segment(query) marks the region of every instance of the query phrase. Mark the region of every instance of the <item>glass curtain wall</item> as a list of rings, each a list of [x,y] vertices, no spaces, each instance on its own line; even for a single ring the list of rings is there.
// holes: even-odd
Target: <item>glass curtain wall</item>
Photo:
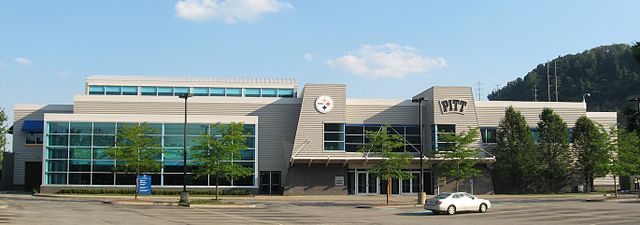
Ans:
[[[128,174],[118,170],[120,163],[112,159],[105,153],[106,149],[116,145],[116,139],[119,129],[125,126],[139,125],[136,123],[101,122],[48,122],[46,127],[45,168],[45,184],[56,185],[135,185],[135,174]],[[162,163],[162,170],[157,173],[150,173],[153,185],[170,186],[178,186],[183,184],[183,124],[175,123],[146,123],[157,132],[146,134],[157,138],[157,144],[161,145],[163,149],[162,154],[156,158]],[[194,151],[189,151],[195,144],[195,138],[204,133],[216,135],[216,131],[208,124],[187,124],[187,131],[188,154],[187,163],[187,185],[200,186],[215,186],[215,177],[203,176],[196,179],[192,172],[196,166],[194,162]],[[241,151],[240,159],[231,162],[256,170],[255,124],[244,124],[248,149]],[[220,180],[221,186],[241,186],[254,187],[255,175],[244,178],[233,180]]]

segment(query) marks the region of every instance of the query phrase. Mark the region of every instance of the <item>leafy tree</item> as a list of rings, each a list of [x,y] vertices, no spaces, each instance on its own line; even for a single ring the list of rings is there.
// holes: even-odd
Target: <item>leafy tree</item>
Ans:
[[[640,174],[640,138],[635,133],[627,131],[623,129],[617,130],[613,128],[611,132],[612,142],[609,150],[611,154],[610,172],[614,178],[615,197],[618,197],[617,178],[621,176],[634,176]]]
[[[639,64],[640,62],[640,42],[636,42],[635,45],[632,46],[632,51],[631,49],[632,54],[636,59],[638,62]]]
[[[211,175],[215,176],[216,194],[215,200],[219,202],[219,178],[230,180],[250,176],[253,172],[252,168],[243,167],[242,165],[232,163],[232,160],[237,160],[241,159],[241,151],[248,148],[245,144],[247,134],[244,130],[244,125],[240,123],[223,124],[217,123],[212,125],[212,134],[203,134],[198,137],[196,146],[193,147],[195,154],[194,154],[198,167],[194,172],[198,177]]]
[[[367,144],[362,146],[359,150],[361,152],[371,153],[375,155],[379,156],[383,159],[379,161],[370,169],[370,172],[375,174],[382,179],[387,180],[386,202],[388,205],[391,193],[392,182],[393,178],[398,179],[411,179],[412,175],[403,170],[409,165],[413,156],[407,153],[394,152],[394,149],[403,147],[405,143],[403,137],[397,134],[388,134],[389,124],[384,124],[383,129],[376,131],[367,131],[366,134],[369,140]]]
[[[549,192],[554,192],[553,186],[555,181],[563,177],[568,174],[571,168],[569,145],[569,135],[567,125],[558,114],[554,113],[552,109],[545,107],[540,115],[540,122],[538,122],[538,127],[540,134],[540,141],[539,145],[541,162],[542,166],[541,171],[547,179],[549,190]]]
[[[158,160],[159,155],[161,155],[162,149],[158,143],[160,138],[151,136],[147,134],[157,133],[157,129],[148,127],[146,123],[141,125],[124,126],[118,130],[116,146],[109,148],[104,152],[117,162],[117,169],[124,172],[136,174],[136,182],[135,199],[137,199],[138,193],[137,194],[138,186],[137,177],[143,173],[152,173],[157,172],[161,169],[161,164]]]
[[[5,113],[3,108],[0,108],[0,169],[2,166],[5,148],[7,143],[7,137],[6,137],[8,130],[6,123],[8,118],[7,117]]]
[[[604,176],[608,172],[609,158],[610,157],[608,149],[609,143],[609,138],[607,133],[601,126],[585,116],[581,116],[576,122],[574,129],[574,148],[578,155],[577,165],[582,170],[585,181],[585,191],[590,192],[594,190],[593,185],[594,178]]]
[[[443,170],[443,175],[455,179],[456,191],[459,191],[459,181],[481,176],[481,171],[473,167],[479,162],[480,149],[471,145],[476,142],[480,131],[476,128],[467,132],[463,132],[460,134],[444,134],[440,137],[443,142],[449,142],[449,145],[444,145],[444,148],[440,149],[446,151],[444,158],[445,158],[445,162],[442,166]]]
[[[495,179],[499,177],[510,182],[511,189],[511,193],[514,194],[518,192],[526,192],[526,188],[531,179],[537,175],[538,162],[537,161],[538,153],[533,139],[531,130],[522,114],[511,106],[505,111],[505,115],[501,120],[496,133],[497,144],[496,151],[496,162],[493,170]]]

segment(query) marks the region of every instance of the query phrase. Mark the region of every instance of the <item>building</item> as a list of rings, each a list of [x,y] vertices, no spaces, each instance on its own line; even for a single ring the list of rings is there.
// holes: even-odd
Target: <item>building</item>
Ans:
[[[158,129],[158,133],[152,135],[159,137],[164,149],[161,160],[164,167],[160,173],[151,175],[154,188],[179,188],[182,184],[182,132],[185,101],[176,96],[185,93],[194,93],[188,104],[189,125],[187,126],[189,139],[209,130],[210,123],[242,122],[249,133],[247,144],[250,148],[242,152],[242,159],[234,162],[254,169],[253,177],[222,182],[224,187],[249,189],[257,193],[294,195],[313,194],[378,194],[386,193],[386,181],[378,179],[367,170],[381,158],[356,150],[366,142],[366,131],[380,129],[383,123],[391,124],[392,133],[403,135],[406,145],[400,150],[411,152],[415,157],[409,169],[414,178],[407,180],[393,180],[393,194],[417,193],[419,185],[419,150],[431,151],[447,143],[438,142],[438,135],[451,132],[460,133],[479,127],[482,134],[477,143],[484,151],[480,156],[483,176],[462,183],[462,190],[472,190],[476,193],[493,193],[494,187],[487,167],[496,160],[491,153],[495,145],[495,130],[507,106],[513,106],[522,112],[530,126],[535,127],[543,107],[553,108],[570,126],[581,116],[585,115],[608,127],[616,124],[616,112],[587,112],[585,102],[532,102],[474,101],[471,87],[433,87],[404,100],[352,99],[346,96],[346,84],[306,84],[299,92],[297,82],[293,79],[148,77],[134,76],[92,76],[86,79],[84,94],[74,96],[72,105],[37,105],[19,104],[14,107],[14,157],[13,168],[7,168],[11,174],[14,188],[29,190],[40,187],[45,193],[67,188],[111,188],[134,187],[134,175],[113,172],[115,162],[104,155],[104,150],[115,143],[115,134],[120,126],[143,123]],[[443,161],[430,153],[426,160],[423,183],[427,193],[453,189],[452,183],[431,176],[430,166]],[[206,188],[213,185],[209,177],[194,178],[189,173],[187,182],[190,188]],[[423,141],[421,141],[420,120],[423,124]],[[423,102],[412,102],[419,98],[424,98]]]

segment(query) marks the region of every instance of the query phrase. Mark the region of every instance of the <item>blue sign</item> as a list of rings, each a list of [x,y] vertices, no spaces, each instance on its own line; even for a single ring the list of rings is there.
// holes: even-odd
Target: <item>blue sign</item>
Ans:
[[[151,195],[151,189],[152,191],[151,184],[151,176],[147,175],[139,175],[137,179],[138,187],[137,191],[139,195]]]

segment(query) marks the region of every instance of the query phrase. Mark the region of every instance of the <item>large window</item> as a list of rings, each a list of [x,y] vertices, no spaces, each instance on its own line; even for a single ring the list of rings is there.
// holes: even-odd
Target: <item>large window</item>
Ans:
[[[324,150],[331,151],[345,151],[345,125],[341,123],[324,123]]]
[[[431,126],[432,130],[433,149],[437,151],[440,150],[440,151],[450,149],[454,143],[450,143],[442,140],[442,136],[444,135],[451,134],[456,134],[455,127],[455,125],[440,124],[436,124]]]
[[[122,127],[138,125],[138,123],[96,122],[47,122],[45,136],[48,140],[45,149],[45,184],[72,185],[135,185],[135,175],[122,172],[119,167],[123,162],[116,162],[105,153],[107,149],[116,145],[117,134]],[[183,157],[183,124],[161,123],[149,123],[146,125],[156,130],[146,135],[157,137],[157,143],[163,147],[162,155],[158,155],[157,159],[162,165],[162,170],[158,173],[152,174],[152,184],[165,186],[182,185]],[[196,179],[192,173],[195,166],[193,158],[196,150],[189,149],[195,145],[195,139],[201,134],[216,134],[209,124],[187,124],[187,131],[188,154],[187,163],[188,179],[186,184],[203,186],[216,185],[206,176]],[[240,157],[229,162],[256,169],[256,126],[252,124],[245,124],[246,140],[247,149],[241,151]],[[254,175],[241,179],[224,181],[225,186],[254,186]]]
[[[43,144],[43,134],[41,133],[29,132],[25,132],[25,144]]]
[[[369,142],[367,135],[366,136],[367,131],[378,131],[385,127],[381,124],[347,124],[345,128],[345,147],[347,152],[354,152],[356,151]],[[420,143],[420,133],[418,125],[391,125],[388,131],[387,129],[388,134],[397,134],[402,136],[405,143],[404,146],[396,149],[393,151],[400,152],[419,152],[422,147]]]
[[[486,128],[481,128],[480,130],[482,138],[482,142],[485,143],[496,143],[496,128],[494,127],[488,127]]]
[[[177,87],[155,86],[115,86],[93,85],[88,86],[88,95],[131,95],[154,96],[176,96],[188,93],[192,93],[196,96],[208,96],[255,97],[270,97],[293,98],[295,97],[295,90],[285,88],[281,89],[271,88],[233,88],[211,87]]]

